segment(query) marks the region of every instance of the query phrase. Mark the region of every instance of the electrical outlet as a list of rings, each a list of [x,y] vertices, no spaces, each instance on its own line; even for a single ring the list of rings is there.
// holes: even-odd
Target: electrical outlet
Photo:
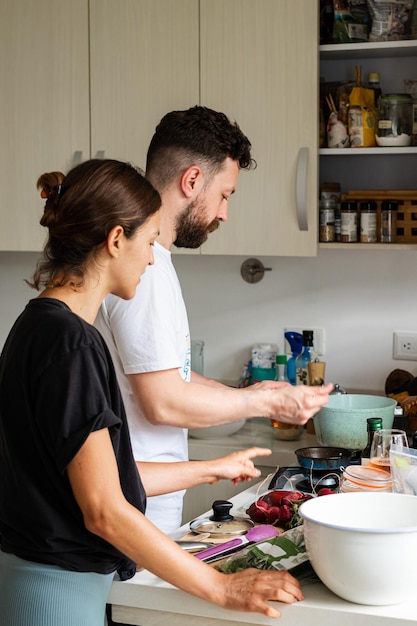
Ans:
[[[302,328],[298,327],[292,327],[284,328],[284,333],[290,331],[297,332],[302,334],[303,330],[312,330],[314,334],[313,337],[314,349],[318,356],[323,356],[325,353],[325,333],[324,329],[315,328],[310,326],[306,326]],[[287,354],[291,354],[290,346],[287,340],[285,340],[285,351]]]
[[[395,331],[393,337],[393,359],[400,360],[413,360],[417,361],[417,331]]]

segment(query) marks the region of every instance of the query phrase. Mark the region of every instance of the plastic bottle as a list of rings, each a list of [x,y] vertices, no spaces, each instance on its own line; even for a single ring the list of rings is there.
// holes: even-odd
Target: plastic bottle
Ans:
[[[276,374],[275,379],[276,381],[285,382],[289,383],[290,382],[287,375],[287,355],[276,355]]]
[[[297,356],[301,353],[303,345],[303,339],[302,334],[294,331],[287,331],[284,335],[290,346],[292,355],[287,362],[287,376],[289,381],[292,385],[296,385],[296,375],[295,360]]]
[[[313,330],[303,330],[303,351],[296,358],[295,362],[296,372],[296,385],[308,385],[308,371],[307,364],[315,360],[317,357],[313,347]]]
[[[383,426],[382,418],[375,417],[367,418],[367,428],[368,438],[366,446],[362,452],[361,457],[361,465],[368,465],[370,456],[372,442],[373,436],[375,431],[382,428]]]

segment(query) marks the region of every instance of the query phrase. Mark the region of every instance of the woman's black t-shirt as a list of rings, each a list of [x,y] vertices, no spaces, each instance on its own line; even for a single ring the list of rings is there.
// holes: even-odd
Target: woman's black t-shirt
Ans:
[[[132,453],[125,412],[112,361],[104,341],[97,330],[75,314],[63,302],[48,298],[38,298],[30,301],[14,325],[5,344],[0,360],[0,524],[2,549],[27,560],[54,565],[70,570],[109,573],[117,570],[122,580],[131,577],[135,571],[135,564],[115,548],[85,528],[81,511],[73,495],[66,471],[67,466],[93,431],[108,427],[118,466],[122,489],[127,500],[141,512],[145,511],[146,497]]]

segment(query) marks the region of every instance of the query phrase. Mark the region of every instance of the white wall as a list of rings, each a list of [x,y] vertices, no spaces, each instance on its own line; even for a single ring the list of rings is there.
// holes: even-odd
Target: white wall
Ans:
[[[392,369],[400,367],[417,375],[417,362],[392,360],[392,335],[394,330],[417,330],[417,256],[415,251],[321,250],[317,258],[261,258],[264,265],[272,268],[258,284],[248,284],[240,276],[240,266],[246,257],[226,257],[174,256],[189,314],[192,338],[205,340],[205,372],[207,376],[237,381],[243,365],[250,357],[251,346],[258,342],[276,342],[282,350],[284,344],[283,331],[285,327],[316,327],[325,329],[326,354],[323,358],[327,363],[326,380],[339,383],[349,390],[373,390],[383,392],[386,377]],[[28,299],[37,295],[23,281],[32,274],[37,258],[35,253],[0,253],[0,343],[2,347],[10,327]]]

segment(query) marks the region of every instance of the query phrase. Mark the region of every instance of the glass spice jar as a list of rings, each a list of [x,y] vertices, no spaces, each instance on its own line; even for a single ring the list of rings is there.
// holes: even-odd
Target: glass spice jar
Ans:
[[[365,201],[360,203],[360,243],[377,243],[377,205],[375,201]]]
[[[321,199],[319,206],[319,242],[335,242],[335,218],[336,202],[332,199],[328,198],[326,199]]]
[[[341,204],[341,242],[346,243],[357,242],[358,235],[357,212],[357,203],[353,201],[343,201]]]
[[[381,243],[394,243],[396,238],[396,225],[398,205],[397,201],[388,200],[381,202],[381,214],[380,235],[380,239]]]

